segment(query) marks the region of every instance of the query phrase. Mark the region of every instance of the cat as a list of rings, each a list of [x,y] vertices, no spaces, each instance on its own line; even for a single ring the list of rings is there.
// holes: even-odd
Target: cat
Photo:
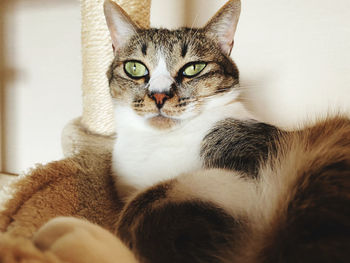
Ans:
[[[204,138],[218,121],[233,117],[237,120],[248,120],[253,118],[239,99],[238,69],[229,56],[233,45],[233,39],[240,11],[240,1],[231,1],[225,8],[225,12],[219,12],[204,29],[195,30],[186,28],[172,31],[165,29],[141,29],[131,21],[123,11],[112,3],[106,1],[105,12],[115,52],[115,58],[109,74],[111,95],[115,104],[115,118],[117,138],[113,154],[113,169],[118,187],[127,193],[147,188],[161,181],[174,178],[183,173],[192,172],[202,168],[206,158],[201,158],[200,153]]]
[[[116,224],[116,233],[132,252],[138,262],[147,263],[171,263],[175,262],[208,263],[245,262],[249,263],[292,262],[350,262],[350,119],[341,116],[327,117],[296,131],[285,131],[271,125],[254,120],[254,116],[246,110],[240,98],[239,75],[237,67],[229,56],[234,43],[233,39],[240,12],[240,0],[229,0],[203,28],[194,29],[182,28],[177,30],[155,29],[143,29],[136,25],[118,5],[106,0],[104,9],[114,48],[115,58],[108,73],[111,92],[115,105],[117,136],[113,158],[113,170],[117,191],[126,202]],[[74,225],[84,229],[84,224],[74,221]],[[85,250],[87,254],[94,250],[93,245]],[[102,232],[97,226],[93,226],[94,231]],[[100,249],[102,241],[96,241]],[[105,256],[101,252],[101,263]],[[95,232],[89,236],[96,238]],[[45,234],[41,241],[45,242]]]
[[[350,164],[350,120],[340,117],[330,118],[299,131],[288,132],[256,120],[240,100],[239,73],[237,67],[230,57],[241,8],[240,0],[229,0],[202,29],[181,28],[177,30],[157,29],[142,29],[135,24],[120,7],[109,1],[105,2],[105,13],[113,44],[115,55],[109,74],[111,95],[115,103],[117,138],[113,155],[113,171],[118,192],[132,197],[125,207],[118,226],[118,234],[142,262],[322,262],[349,260],[350,223],[349,188]]]

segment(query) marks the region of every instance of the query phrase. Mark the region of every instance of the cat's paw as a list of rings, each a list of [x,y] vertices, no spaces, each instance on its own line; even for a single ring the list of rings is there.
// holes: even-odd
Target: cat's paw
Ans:
[[[68,217],[60,217],[50,221],[37,232],[34,237],[34,242],[37,247],[43,251],[49,251],[53,253],[62,260],[72,263],[128,263],[132,263],[137,262],[132,254],[117,237],[101,227],[80,219]]]

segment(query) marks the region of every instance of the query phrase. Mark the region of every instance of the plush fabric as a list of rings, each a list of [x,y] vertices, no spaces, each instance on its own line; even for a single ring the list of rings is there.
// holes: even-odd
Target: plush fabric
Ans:
[[[0,235],[0,262],[10,263],[15,262],[65,262],[55,257],[55,253],[39,249],[32,242],[34,233],[51,219],[61,216],[71,216],[84,219],[95,224],[98,229],[103,232],[103,228],[113,233],[115,224],[122,205],[115,190],[113,178],[110,174],[111,154],[111,148],[113,144],[113,137],[106,137],[98,135],[87,134],[85,138],[89,138],[91,143],[81,143],[79,153],[65,159],[44,165],[39,165],[28,174],[11,183],[7,188],[9,199],[4,203],[0,212],[0,231],[6,234]],[[74,239],[71,235],[70,240],[72,245]],[[73,259],[68,262],[81,262]],[[92,246],[92,241],[85,246]],[[116,237],[114,242],[120,242]],[[76,240],[80,240],[78,235]],[[124,251],[128,251],[125,247]],[[67,247],[68,250],[73,251]]]
[[[11,187],[17,189],[11,199],[4,205],[4,209],[0,214],[0,231],[24,237],[31,237],[34,232],[41,226],[50,219],[59,216],[75,216],[85,218],[106,228],[111,229],[116,219],[117,214],[120,209],[120,203],[114,188],[114,183],[109,173],[110,155],[102,153],[98,154],[87,153],[75,156],[63,160],[50,163],[44,166],[40,165],[25,177],[15,183]]]

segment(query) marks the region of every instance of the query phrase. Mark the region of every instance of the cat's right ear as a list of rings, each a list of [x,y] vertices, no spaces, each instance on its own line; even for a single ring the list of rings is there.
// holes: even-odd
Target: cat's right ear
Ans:
[[[104,5],[104,12],[107,24],[111,37],[114,50],[115,51],[119,49],[136,33],[138,28],[132,21],[125,11],[117,4],[110,0],[105,0]]]
[[[240,0],[229,0],[214,16],[207,24],[204,28],[207,34],[212,38],[216,39],[223,53],[227,55],[230,55],[234,42],[234,37],[236,30],[240,14],[241,8],[241,4]]]

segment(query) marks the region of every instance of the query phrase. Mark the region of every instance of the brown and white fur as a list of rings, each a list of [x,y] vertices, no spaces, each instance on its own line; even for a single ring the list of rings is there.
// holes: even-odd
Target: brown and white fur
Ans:
[[[350,120],[342,118],[334,118],[296,132],[277,133],[273,144],[268,145],[272,153],[266,162],[262,162],[258,175],[255,179],[248,178],[243,174],[227,171],[211,169],[185,175],[153,187],[136,196],[126,205],[118,227],[118,234],[132,249],[142,262],[347,262],[350,258],[350,178]]]
[[[108,0],[105,5],[105,11],[115,50],[116,57],[109,73],[111,92],[116,104],[117,140],[115,147],[113,171],[116,178],[118,191],[128,195],[128,199],[116,225],[116,233],[141,263],[204,262],[222,263],[231,262],[263,263],[278,262],[350,262],[350,120],[344,117],[327,118],[297,131],[283,131],[270,125],[254,121],[239,99],[238,70],[229,57],[240,10],[240,0],[230,0],[205,27],[193,30],[185,28],[173,31],[162,29],[141,29],[134,24],[122,9]],[[137,60],[147,65],[149,76],[137,80],[128,78],[122,68],[126,60]],[[205,61],[208,66],[195,78],[187,79],[179,76],[184,65],[192,61]],[[162,106],[154,97],[155,92],[163,95]]]

